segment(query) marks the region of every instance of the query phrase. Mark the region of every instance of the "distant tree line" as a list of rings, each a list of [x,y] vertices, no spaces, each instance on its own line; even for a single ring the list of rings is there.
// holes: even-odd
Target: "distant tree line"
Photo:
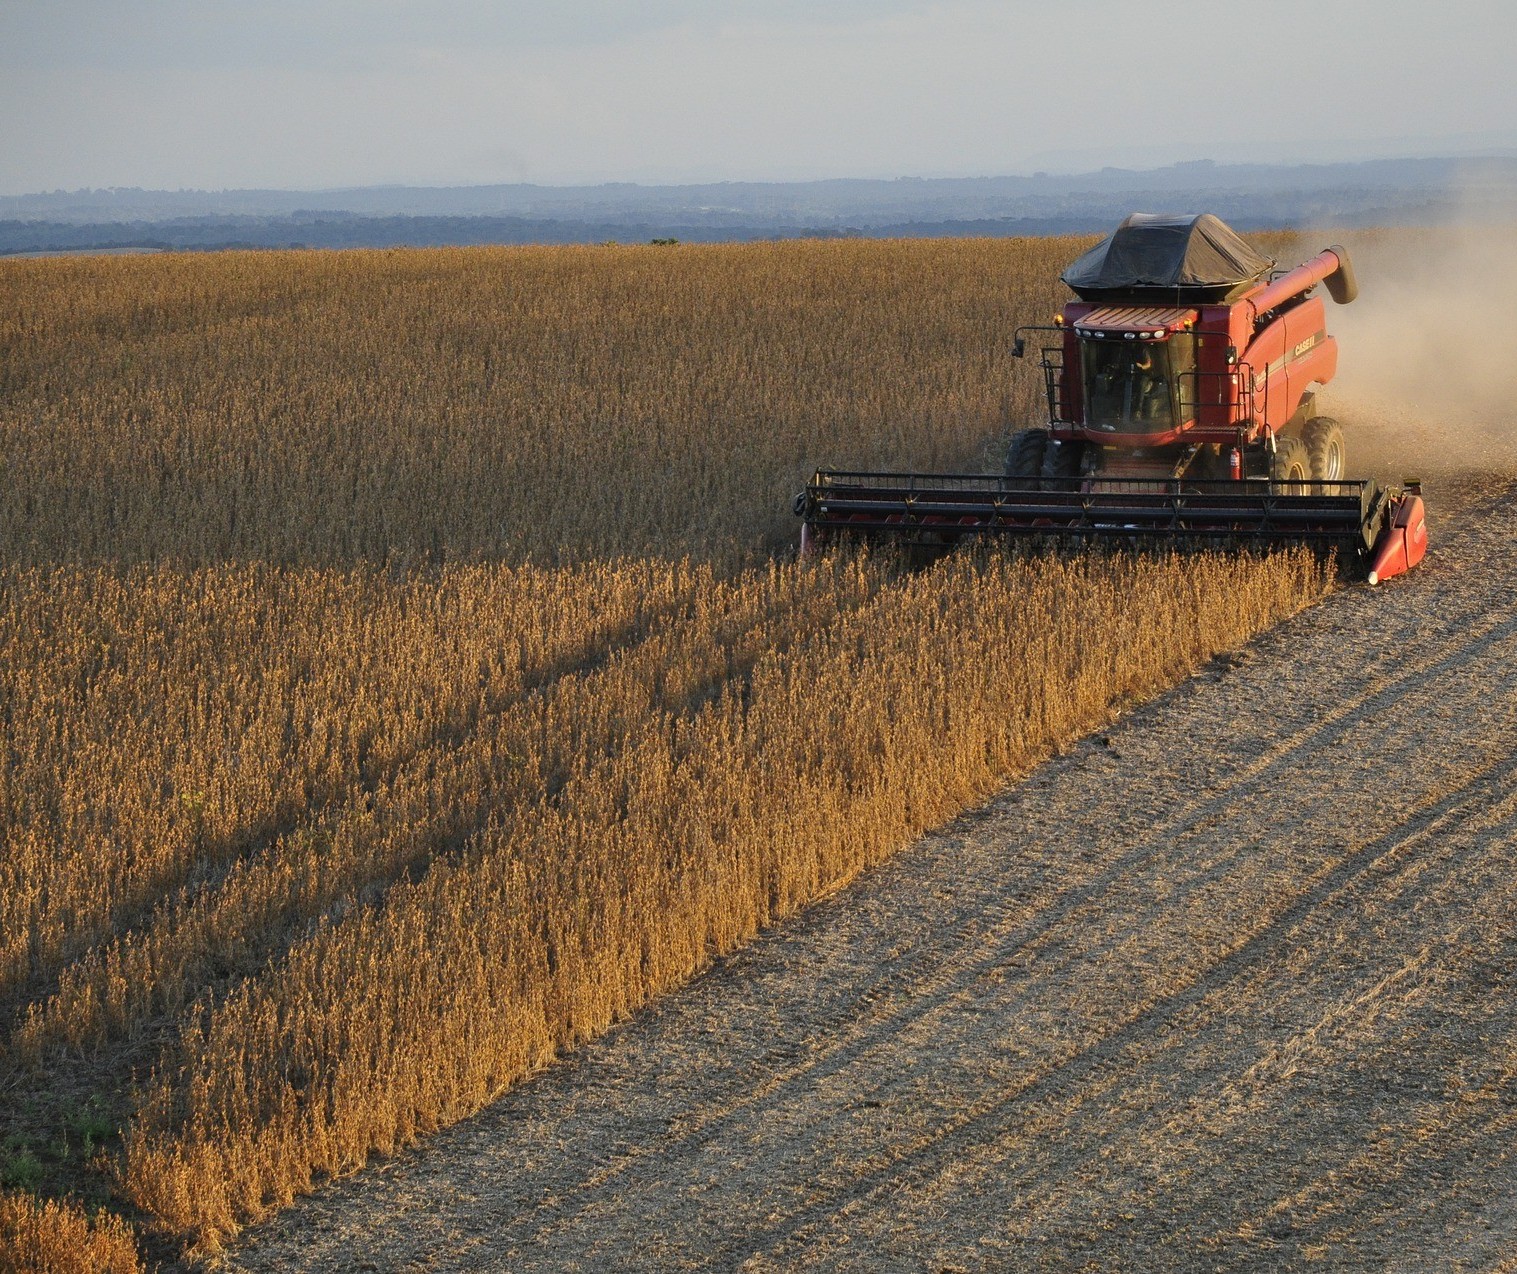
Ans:
[[[1270,193],[1168,189],[1106,193],[1066,192],[1037,200],[1035,211],[994,217],[895,217],[892,210],[840,220],[799,220],[792,224],[759,216],[743,222],[730,210],[693,209],[676,219],[408,215],[374,216],[345,213],[204,216],[77,223],[34,219],[0,220],[0,254],[127,249],[187,250],[455,246],[497,244],[566,244],[745,241],[788,238],[1011,237],[1104,232],[1131,211],[1211,211],[1243,231],[1280,227],[1438,224],[1459,211],[1454,198],[1440,190],[1283,190]],[[1505,216],[1517,218],[1517,207],[1507,207]]]

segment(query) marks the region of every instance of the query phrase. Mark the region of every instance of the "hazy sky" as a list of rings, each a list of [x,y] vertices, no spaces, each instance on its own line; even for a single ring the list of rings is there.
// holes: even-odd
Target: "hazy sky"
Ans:
[[[963,175],[1162,164],[1185,158],[1290,160],[1440,153],[1517,145],[1517,10],[1513,0],[952,0],[640,0],[0,0],[0,195],[89,186],[314,188],[370,184],[654,182],[842,176]]]

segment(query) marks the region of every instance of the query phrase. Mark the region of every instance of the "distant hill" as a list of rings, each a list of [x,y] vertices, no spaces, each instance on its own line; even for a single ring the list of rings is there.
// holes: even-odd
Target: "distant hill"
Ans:
[[[1432,223],[1457,217],[1506,220],[1517,216],[1517,157],[1390,159],[1363,163],[1278,166],[1193,162],[1146,170],[1112,168],[1074,175],[645,186],[623,183],[589,186],[378,187],[324,191],[153,191],[119,188],[0,197],[0,253],[138,246],[167,248],[392,246],[492,243],[584,243],[672,238],[695,241],[838,235],[890,236],[1047,234],[1105,230],[1129,211],[1211,211],[1243,230],[1270,227]]]

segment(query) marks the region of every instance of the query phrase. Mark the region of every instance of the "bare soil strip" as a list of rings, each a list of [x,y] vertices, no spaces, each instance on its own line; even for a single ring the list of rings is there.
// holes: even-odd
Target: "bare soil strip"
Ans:
[[[1116,1269],[1490,1269],[1517,1252],[1517,1190],[1512,1187],[1517,1101],[1517,617],[1511,492],[1446,481],[1433,488],[1436,554],[1406,581],[1340,594],[1036,771],[1032,776],[465,1123],[294,1208],[249,1236],[230,1261],[237,1270]]]

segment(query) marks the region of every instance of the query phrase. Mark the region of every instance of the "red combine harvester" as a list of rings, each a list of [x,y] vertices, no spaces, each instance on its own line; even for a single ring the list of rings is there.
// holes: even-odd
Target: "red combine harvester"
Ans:
[[[1347,253],[1337,246],[1282,274],[1215,216],[1177,217],[1136,214],[1060,276],[1076,295],[1050,327],[1018,328],[1012,352],[1022,358],[1029,331],[1052,337],[1041,348],[1049,424],[1013,434],[1003,475],[862,473],[821,470],[796,501],[804,554],[835,536],[897,539],[930,548],[949,546],[967,536],[1005,534],[1058,540],[1163,539],[1223,543],[1307,543],[1329,550],[1374,583],[1412,568],[1426,551],[1425,514],[1418,483],[1395,489],[1345,477],[1345,438],[1335,421],[1316,414],[1313,386],[1327,383],[1337,370],[1337,342],[1327,333],[1319,282],[1340,305],[1352,302],[1358,291]]]

